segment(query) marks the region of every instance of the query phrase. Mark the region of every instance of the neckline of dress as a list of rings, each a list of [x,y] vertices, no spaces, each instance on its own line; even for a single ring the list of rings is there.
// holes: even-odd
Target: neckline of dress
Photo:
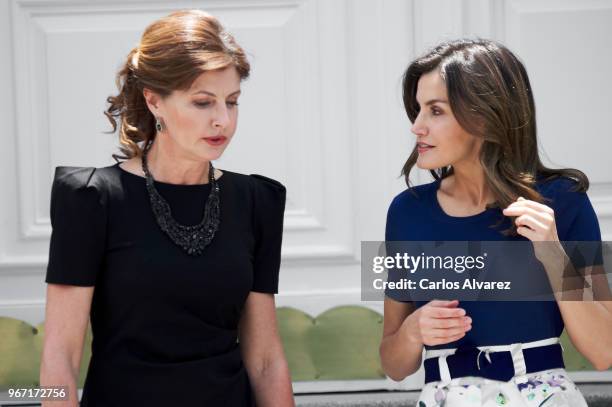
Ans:
[[[195,189],[210,188],[210,182],[203,184],[176,184],[170,183],[154,180],[155,186],[161,186],[167,188],[172,188]],[[142,183],[146,182],[146,177],[138,175],[126,170],[118,165],[121,163],[117,163],[113,165],[124,174],[126,174],[135,179],[139,179]],[[224,169],[222,175],[215,180],[219,183],[223,182],[222,180],[227,176],[227,172]]]
[[[430,190],[433,203],[431,206],[432,210],[437,217],[448,221],[455,222],[474,222],[490,216],[498,211],[498,208],[486,208],[485,210],[473,215],[463,216],[456,216],[450,215],[444,211],[440,204],[437,196],[437,192],[439,188],[441,183],[441,179],[436,179],[433,184],[433,186]]]

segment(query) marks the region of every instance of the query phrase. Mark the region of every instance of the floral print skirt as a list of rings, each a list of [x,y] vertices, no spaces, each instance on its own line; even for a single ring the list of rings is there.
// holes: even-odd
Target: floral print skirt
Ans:
[[[514,407],[587,407],[586,401],[565,370],[560,368],[526,374],[526,380],[517,381],[513,379],[507,382],[496,381],[478,377],[471,377],[455,378],[448,384],[440,387],[440,382],[434,382],[428,383],[424,386],[417,403],[417,407],[495,407],[499,406]]]

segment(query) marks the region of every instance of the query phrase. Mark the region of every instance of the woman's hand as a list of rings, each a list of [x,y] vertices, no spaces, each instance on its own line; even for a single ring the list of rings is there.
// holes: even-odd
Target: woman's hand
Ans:
[[[409,336],[415,342],[431,346],[449,343],[461,339],[471,328],[471,318],[466,316],[466,312],[463,308],[458,308],[459,301],[455,300],[450,301],[434,300],[428,303],[411,314],[405,319],[402,328],[409,332]]]
[[[515,223],[517,226],[517,232],[533,242],[540,241],[559,241],[558,237],[553,209],[545,205],[519,197],[518,199],[503,210],[504,216],[516,216]]]
[[[507,216],[516,216],[515,222],[517,226],[517,232],[521,235],[532,241],[535,256],[542,264],[547,274],[552,290],[557,300],[572,300],[583,299],[585,287],[583,275],[574,268],[559,239],[556,226],[554,211],[548,206],[519,197],[517,201],[508,206],[503,212]]]
[[[515,222],[517,226],[517,233],[525,237],[534,243],[535,257],[545,265],[551,260],[565,257],[565,253],[559,241],[553,209],[540,203],[519,197],[516,201],[503,210],[503,215],[516,217]],[[556,242],[554,243],[545,243],[547,242]]]

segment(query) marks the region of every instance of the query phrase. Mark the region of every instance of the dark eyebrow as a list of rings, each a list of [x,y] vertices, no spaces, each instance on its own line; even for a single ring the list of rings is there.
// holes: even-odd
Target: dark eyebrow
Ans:
[[[200,90],[192,94],[194,95],[199,94],[205,94],[213,97],[217,97],[216,96],[214,93],[206,91],[207,90]],[[241,92],[241,90],[238,90],[233,92],[229,95],[227,96],[232,96],[239,95]]]
[[[431,105],[435,103],[443,103],[448,104],[448,102],[447,100],[437,99],[432,99],[428,101],[424,104],[427,106]],[[417,103],[418,105],[418,100]]]
[[[436,103],[444,103],[448,104],[448,101],[440,99],[433,99],[426,102],[426,105],[430,105]]]

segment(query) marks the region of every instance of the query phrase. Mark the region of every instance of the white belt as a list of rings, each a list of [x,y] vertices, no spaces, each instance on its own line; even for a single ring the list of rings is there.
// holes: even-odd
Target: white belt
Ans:
[[[523,349],[552,345],[560,343],[558,336],[546,339],[523,343],[518,343],[507,345],[501,345],[481,346],[477,347],[480,351],[477,357],[477,365],[480,370],[480,355],[484,353],[487,360],[491,362],[489,353],[507,351],[511,352],[515,373],[515,382],[519,383],[523,383],[527,381],[526,376],[526,367],[523,353]],[[440,349],[426,350],[424,359],[438,358],[438,360],[441,382],[439,385],[443,386],[451,382],[450,372],[446,360],[447,356],[455,354],[458,348],[449,348],[447,349]]]

